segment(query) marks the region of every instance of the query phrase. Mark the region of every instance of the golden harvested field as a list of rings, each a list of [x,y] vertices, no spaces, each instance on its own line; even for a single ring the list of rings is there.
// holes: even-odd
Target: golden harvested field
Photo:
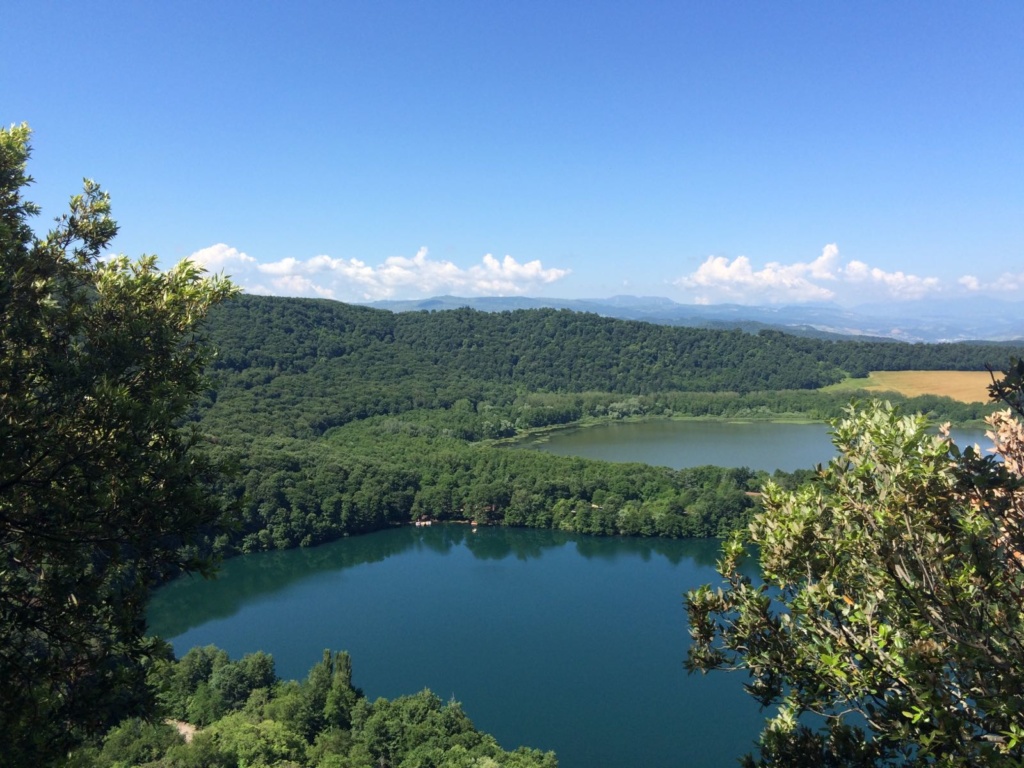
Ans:
[[[992,382],[988,372],[960,371],[888,371],[886,372],[871,372],[867,379],[849,379],[834,387],[844,389],[862,389],[872,391],[894,391],[909,396],[930,394],[949,397],[962,402],[988,402],[987,386]]]

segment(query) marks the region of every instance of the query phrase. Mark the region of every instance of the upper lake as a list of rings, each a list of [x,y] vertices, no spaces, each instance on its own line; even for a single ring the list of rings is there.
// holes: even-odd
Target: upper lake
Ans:
[[[613,422],[588,427],[560,429],[534,436],[514,444],[518,447],[544,451],[559,455],[574,456],[620,462],[635,462],[679,468],[707,465],[748,468],[772,472],[776,470],[792,471],[826,463],[836,454],[830,438],[830,427],[822,423],[792,423],[761,421],[685,420],[652,419],[640,421]],[[976,443],[985,448],[992,446],[982,429],[953,429],[952,436],[960,447]]]

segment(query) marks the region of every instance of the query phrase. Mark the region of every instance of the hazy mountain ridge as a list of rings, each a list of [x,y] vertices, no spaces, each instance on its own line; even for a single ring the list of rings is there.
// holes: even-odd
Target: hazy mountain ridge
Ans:
[[[731,304],[698,305],[678,303],[668,298],[620,295],[601,299],[571,299],[514,297],[467,297],[441,296],[418,300],[385,300],[373,302],[367,306],[398,312],[457,309],[462,306],[489,312],[541,308],[570,309],[609,317],[671,325],[714,328],[739,328],[752,331],[771,328],[798,335],[828,338],[853,336],[916,342],[936,342],[973,340],[1008,341],[1024,339],[1024,302],[1010,302],[987,298],[965,299],[954,301],[915,301],[860,305],[851,309],[829,304],[758,306]]]

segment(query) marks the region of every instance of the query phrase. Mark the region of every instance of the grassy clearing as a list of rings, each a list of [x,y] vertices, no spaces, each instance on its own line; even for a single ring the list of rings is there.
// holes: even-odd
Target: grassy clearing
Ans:
[[[876,392],[897,392],[906,396],[931,395],[945,396],[964,403],[987,402],[989,398],[987,387],[992,381],[988,372],[965,371],[887,371],[883,372],[871,372],[867,378],[852,378],[823,389],[827,391],[839,391],[866,390]]]

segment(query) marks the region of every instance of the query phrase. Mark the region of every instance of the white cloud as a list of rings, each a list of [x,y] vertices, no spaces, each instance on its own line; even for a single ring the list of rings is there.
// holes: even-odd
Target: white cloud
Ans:
[[[273,280],[272,284],[277,291],[290,296],[307,296],[314,293],[323,298],[333,298],[333,291],[329,288],[317,284],[302,275],[285,274]]]
[[[540,261],[536,260],[522,264],[518,263],[513,257],[506,255],[500,262],[491,254],[486,254],[483,258],[483,266],[475,266],[470,268],[467,273],[474,292],[484,294],[522,294],[524,286],[552,283],[568,275],[571,270],[559,269],[544,269]]]
[[[808,265],[808,270],[811,276],[816,279],[827,279],[832,280],[836,279],[835,271],[838,265],[839,259],[839,249],[835,243],[831,243],[824,247],[820,256]]]
[[[428,258],[428,250],[422,246],[413,258],[395,256],[387,258],[383,264],[377,268],[375,277],[381,285],[391,292],[408,287],[414,287],[425,293],[430,294],[456,287],[460,288],[466,283],[465,272],[449,261],[434,261]]]
[[[280,261],[257,265],[257,269],[265,274],[286,276],[293,273],[296,269],[300,268],[300,263],[291,256]]]
[[[902,299],[919,299],[930,293],[940,290],[941,286],[939,279],[934,277],[922,277],[906,274],[902,271],[888,272],[878,268],[873,268],[862,262],[854,260],[849,263],[844,270],[846,277],[851,281],[859,283],[867,282],[884,287],[893,298]]]
[[[969,291],[974,292],[979,290],[981,286],[980,282],[976,276],[970,275],[964,275],[958,279],[958,283]]]
[[[1006,293],[1018,291],[1024,288],[1024,272],[1016,274],[1010,273],[1003,273],[996,280],[989,282],[983,282],[974,275],[963,275],[957,282],[968,291],[974,293],[981,291],[995,293]]]
[[[263,264],[223,243],[198,251],[189,258],[209,266],[221,267],[248,292],[278,295],[328,297],[352,301],[363,301],[387,298],[414,298],[449,293],[461,295],[521,295],[540,286],[558,281],[570,274],[569,269],[545,268],[539,260],[521,263],[508,254],[500,261],[491,254],[485,254],[479,263],[465,269],[447,260],[432,260],[426,247],[420,248],[413,257],[393,256],[374,266],[358,259],[333,258],[327,255],[317,255],[305,260],[289,257]]]
[[[188,257],[188,259],[212,272],[224,271],[230,275],[232,268],[238,269],[247,264],[254,264],[256,260],[244,253],[223,243],[219,243],[195,252]]]
[[[833,243],[823,249],[821,256],[809,263],[799,262],[787,265],[772,261],[759,270],[754,269],[749,258],[745,256],[739,256],[732,260],[719,256],[709,256],[696,271],[677,280],[676,284],[684,288],[703,290],[702,298],[709,301],[714,294],[722,294],[723,300],[744,302],[752,298],[770,302],[792,301],[827,300],[834,298],[834,291],[818,284],[812,280],[835,280],[838,249]]]
[[[731,259],[719,256],[709,256],[695,271],[676,280],[675,285],[693,292],[693,300],[699,303],[722,301],[742,303],[768,303],[855,299],[861,301],[873,298],[865,294],[865,287],[876,288],[881,295],[874,298],[917,299],[942,289],[937,277],[923,277],[898,271],[888,272],[855,259],[843,266],[837,245],[833,243],[825,246],[819,256],[812,261],[787,264],[772,261],[757,270],[746,255]]]
[[[394,255],[374,264],[357,258],[337,258],[322,254],[303,259],[292,256],[264,262],[222,242],[191,253],[190,259],[212,272],[224,272],[247,292],[271,295],[324,297],[347,301],[370,301],[387,298],[420,298],[445,294],[468,296],[537,294],[545,287],[563,280],[571,273],[569,269],[547,268],[538,260],[521,262],[510,255],[499,258],[489,253],[465,267],[448,260],[432,258],[427,248],[421,248],[412,256]],[[687,301],[705,304],[726,302],[749,304],[793,303],[832,300],[846,304],[873,301],[919,299],[943,293],[995,293],[1003,295],[1024,290],[1024,273],[1005,273],[993,281],[967,274],[943,284],[938,277],[918,275],[897,270],[889,271],[857,259],[844,261],[836,244],[826,244],[816,258],[788,263],[774,261],[759,266],[746,256],[710,256],[693,271],[671,282],[684,293]],[[631,285],[632,273],[623,281],[623,287]]]

